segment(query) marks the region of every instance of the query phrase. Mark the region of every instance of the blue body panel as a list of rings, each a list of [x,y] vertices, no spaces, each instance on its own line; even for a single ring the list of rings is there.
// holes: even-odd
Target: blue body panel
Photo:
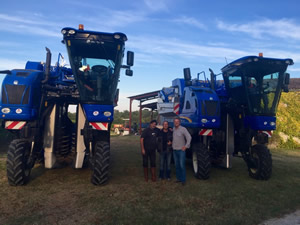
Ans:
[[[219,128],[220,124],[220,105],[218,96],[212,89],[203,87],[198,87],[192,86],[187,88],[190,90],[186,90],[186,100],[190,101],[191,106],[190,110],[183,109],[181,114],[179,115],[181,119],[181,123],[186,127],[195,128]],[[208,103],[212,103],[216,105],[214,111],[208,110]],[[197,105],[195,105],[194,101],[197,101]],[[202,122],[203,118],[206,122]]]
[[[14,120],[26,121],[35,119],[37,116],[37,108],[25,107],[27,106],[21,105],[16,105],[12,107],[10,106],[6,106],[2,104],[2,106],[0,106],[0,112],[2,108],[9,108],[11,113],[5,114],[1,112],[0,113],[1,118],[5,120]],[[20,113],[16,113],[17,110],[20,110],[21,108],[22,112]]]
[[[27,70],[36,70],[43,71],[44,69],[43,64],[41,62],[37,62],[27,61],[25,68]]]
[[[3,81],[2,86],[2,96],[0,108],[0,115],[2,119],[17,120],[31,120],[36,118],[39,107],[40,100],[41,94],[41,81],[43,78],[43,72],[39,70],[26,69],[28,70],[12,70],[10,74],[6,75]],[[32,63],[27,67],[32,68],[38,68],[37,64]],[[6,108],[10,109],[10,113],[3,113],[1,109]],[[17,114],[16,110],[19,112]]]
[[[275,130],[276,128],[276,117],[266,116],[245,116],[244,120],[244,124],[246,128],[250,128],[254,130]],[[270,124],[274,124],[273,126]]]
[[[86,117],[89,122],[111,122],[113,121],[113,117],[114,109],[113,105],[97,105],[87,104],[83,104],[83,107]],[[106,116],[105,117],[104,112],[110,112],[111,114],[110,116]]]
[[[178,78],[172,81],[172,87],[179,87],[179,96],[182,96],[183,95],[183,91],[185,86],[185,82],[184,79],[180,79]]]

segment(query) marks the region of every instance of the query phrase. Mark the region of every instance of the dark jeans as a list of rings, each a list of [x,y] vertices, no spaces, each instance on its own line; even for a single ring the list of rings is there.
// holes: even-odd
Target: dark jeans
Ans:
[[[166,178],[168,179],[170,178],[171,169],[170,164],[171,164],[171,160],[172,152],[170,152],[164,151],[166,152],[161,152],[160,155],[160,176],[158,176],[162,179],[164,179],[165,178],[165,174],[166,174]]]
[[[156,152],[155,148],[154,150],[149,150],[145,149],[145,155],[142,155],[143,159],[143,166],[144,168],[148,168],[148,162],[150,158],[150,164],[151,168],[156,167]]]
[[[176,177],[178,181],[185,182],[186,180],[186,171],[185,164],[186,156],[186,152],[181,150],[175,150],[174,148],[173,153],[174,159],[176,170]]]

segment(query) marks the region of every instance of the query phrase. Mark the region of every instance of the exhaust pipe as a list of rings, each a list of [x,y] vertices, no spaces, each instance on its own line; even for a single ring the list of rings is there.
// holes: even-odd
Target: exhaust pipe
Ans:
[[[210,68],[209,67],[210,75],[211,80],[210,78],[211,85],[211,89],[214,90],[215,90],[215,75],[212,69]]]
[[[45,84],[49,79],[50,74],[51,58],[51,51],[46,47],[47,54],[46,55],[45,75],[45,79],[40,82],[43,84]]]

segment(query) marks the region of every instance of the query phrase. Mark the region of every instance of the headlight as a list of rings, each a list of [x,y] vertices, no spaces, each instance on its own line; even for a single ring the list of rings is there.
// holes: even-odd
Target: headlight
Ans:
[[[105,111],[104,114],[104,116],[109,117],[111,116],[111,112],[107,111]]]
[[[271,127],[272,126],[275,126],[277,124],[274,122],[270,122]]]
[[[202,124],[203,123],[207,123],[208,122],[207,119],[203,118],[204,119],[201,119]]]
[[[16,113],[18,114],[22,113],[22,109],[21,108],[17,108],[19,109],[16,109]]]
[[[98,116],[99,115],[99,111],[94,111],[93,114],[94,116]]]
[[[10,109],[8,108],[4,108],[0,111],[2,111],[2,113],[6,114],[10,113]]]
[[[69,30],[69,34],[73,35],[74,33],[75,35],[75,30]]]
[[[67,31],[66,30],[62,30],[61,32],[63,35],[67,33]]]

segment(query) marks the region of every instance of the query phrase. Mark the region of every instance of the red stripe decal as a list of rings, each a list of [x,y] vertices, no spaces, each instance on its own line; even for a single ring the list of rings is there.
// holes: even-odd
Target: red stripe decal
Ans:
[[[12,129],[20,122],[17,121],[12,122],[8,127],[7,125],[6,129]]]

